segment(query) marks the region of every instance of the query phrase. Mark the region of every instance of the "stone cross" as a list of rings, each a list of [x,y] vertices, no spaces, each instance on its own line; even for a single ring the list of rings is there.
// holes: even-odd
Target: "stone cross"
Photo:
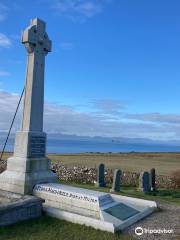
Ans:
[[[7,162],[7,170],[0,175],[0,189],[6,190],[12,192],[24,194],[31,194],[34,186],[38,183],[52,182],[56,181],[56,176],[49,168],[50,165],[49,160],[46,156],[46,135],[43,131],[44,91],[44,79],[45,57],[51,50],[51,43],[45,30],[46,26],[45,22],[37,18],[31,21],[30,26],[25,29],[22,36],[22,43],[24,44],[27,51],[27,61],[26,78],[24,102],[22,124],[21,131],[17,132],[15,141],[14,154]]]
[[[33,19],[31,24],[24,32],[22,36],[22,43],[24,44],[28,54],[28,59],[26,81],[25,95],[24,106],[22,126],[22,131],[38,131],[42,132],[43,128],[43,116],[44,94],[44,77],[45,61],[45,57],[51,50],[51,43],[45,30],[46,24],[42,20],[38,19]]]
[[[110,192],[120,192],[120,185],[121,181],[122,171],[118,169],[117,168],[114,172],[113,180],[113,184],[111,190],[110,188]]]
[[[104,164],[101,163],[100,165],[99,163],[98,170],[97,176],[98,175],[97,177],[97,181],[96,186],[99,187],[105,187],[106,185],[105,180],[104,169],[104,167],[105,169]]]

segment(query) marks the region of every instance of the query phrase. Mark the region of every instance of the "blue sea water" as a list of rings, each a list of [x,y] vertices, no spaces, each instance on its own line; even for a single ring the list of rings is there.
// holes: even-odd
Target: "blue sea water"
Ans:
[[[55,141],[49,141],[47,145],[47,152],[52,153],[73,153],[94,152],[101,152],[105,153],[110,152],[114,153],[121,152],[133,152],[131,151],[138,152],[178,152],[180,151],[180,147],[178,146],[169,146],[157,145],[137,144],[118,143],[110,142],[101,142],[97,141],[97,142],[93,141],[77,140],[57,140]]]
[[[105,142],[74,139],[76,140],[64,139],[49,139],[47,142],[47,153],[76,153],[95,152],[99,152],[106,153],[110,152],[114,153],[125,152],[180,152],[180,146],[163,145],[147,144],[134,144],[113,142],[109,141]],[[7,146],[5,150],[8,151],[13,151],[14,141],[13,139],[9,139]],[[0,144],[0,151],[2,150],[3,142],[5,141],[1,141]]]

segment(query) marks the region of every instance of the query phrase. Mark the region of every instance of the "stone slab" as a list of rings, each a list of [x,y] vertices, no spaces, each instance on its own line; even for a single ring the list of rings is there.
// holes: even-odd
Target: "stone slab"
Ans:
[[[79,213],[83,215],[90,216],[92,216],[96,218],[100,218],[100,213],[99,208],[107,205],[108,204],[114,204],[112,197],[108,194],[103,193],[84,189],[80,188],[75,188],[70,186],[59,184],[50,183],[48,184],[37,184],[33,190],[33,194],[44,199],[46,199],[46,201],[45,205],[46,205],[67,210],[71,209],[71,212],[75,213]]]
[[[94,229],[111,232],[114,233],[114,227],[112,223],[110,222],[101,221],[101,220],[77,214],[66,211],[60,210],[56,208],[50,207],[44,207],[44,210],[48,216],[49,216],[63,220],[78,224],[84,225],[89,227],[93,227]]]
[[[26,195],[22,195],[9,192],[0,190],[0,226],[5,226],[17,223],[17,222],[25,220],[37,218],[41,216],[42,214],[42,204],[43,200],[39,198],[32,196]]]
[[[143,200],[141,199],[131,198],[119,195],[103,193],[101,192],[89,190],[81,188],[73,187],[66,185],[49,183],[51,184],[40,184],[36,185],[33,191],[33,194],[45,200],[43,207],[44,210],[48,215],[76,223],[83,224],[102,230],[111,232],[115,232],[119,230],[122,230],[127,227],[139,220],[152,213],[157,207],[156,203],[152,201]]]

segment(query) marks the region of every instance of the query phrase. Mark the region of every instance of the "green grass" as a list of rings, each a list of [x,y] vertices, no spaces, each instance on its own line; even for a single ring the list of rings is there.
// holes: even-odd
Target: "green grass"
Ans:
[[[140,198],[148,200],[158,201],[170,203],[175,204],[173,203],[180,205],[180,191],[170,190],[163,189],[159,189],[156,193],[151,193],[145,194],[134,189],[129,187],[129,188],[124,187],[123,189],[122,187],[122,192],[120,194],[128,196]]]
[[[0,240],[97,240],[95,239],[102,240],[130,240],[135,238],[123,234],[117,233],[119,234],[113,234],[92,229],[91,227],[86,227],[83,225],[74,224],[64,221],[52,218],[46,216],[42,216],[42,217],[38,219],[25,221],[12,226],[0,228]]]

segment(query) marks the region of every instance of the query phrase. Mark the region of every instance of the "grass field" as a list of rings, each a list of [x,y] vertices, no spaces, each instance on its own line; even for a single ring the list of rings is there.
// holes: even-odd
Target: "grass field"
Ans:
[[[140,172],[145,170],[149,170],[151,168],[156,168],[157,174],[167,175],[171,174],[171,172],[175,170],[180,169],[180,153],[123,153],[119,154],[66,154],[62,155],[58,154],[49,154],[48,156],[52,161],[54,163],[60,162],[64,165],[71,166],[81,166],[96,167],[100,163],[104,163],[107,168],[113,168],[111,169],[119,168],[125,171]],[[5,153],[2,159],[7,159],[8,156],[13,155],[9,153]]]
[[[87,154],[65,155],[49,155],[49,158],[53,160],[53,162],[60,162],[65,165],[71,166],[78,165],[92,167],[96,166],[100,163],[104,163],[107,168],[113,168],[111,169],[119,168],[125,171],[140,172],[144,170],[148,170],[153,167],[156,168],[157,174],[168,175],[175,170],[180,169],[180,153],[129,153],[127,154],[124,153],[120,154]]]

